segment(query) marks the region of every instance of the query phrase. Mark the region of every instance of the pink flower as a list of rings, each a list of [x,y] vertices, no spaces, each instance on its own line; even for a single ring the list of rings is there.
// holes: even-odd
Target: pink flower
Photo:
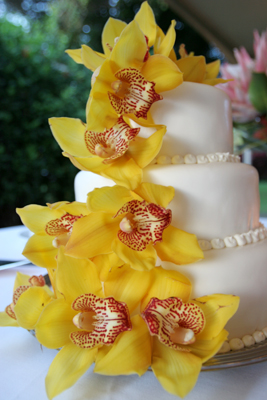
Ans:
[[[260,36],[258,31],[254,30],[254,46],[255,62],[255,66],[254,71],[258,72],[262,72],[266,74],[267,76],[267,30],[262,32],[261,36]]]
[[[261,36],[259,35],[258,31],[254,31],[254,47],[255,59],[251,58],[244,46],[239,49],[234,49],[234,54],[238,64],[232,64],[226,63],[221,66],[221,70],[222,78],[232,80],[224,84],[217,85],[218,87],[226,92],[232,100],[232,115],[235,122],[243,123],[254,120],[260,114],[253,106],[249,98],[249,88],[253,71],[258,72],[263,72],[267,74],[267,31],[263,32]]]

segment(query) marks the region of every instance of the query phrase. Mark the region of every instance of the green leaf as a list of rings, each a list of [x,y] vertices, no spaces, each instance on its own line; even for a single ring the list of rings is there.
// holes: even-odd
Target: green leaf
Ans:
[[[265,73],[261,73],[253,72],[252,77],[249,88],[249,97],[252,104],[260,113],[265,114],[267,113],[267,77]]]

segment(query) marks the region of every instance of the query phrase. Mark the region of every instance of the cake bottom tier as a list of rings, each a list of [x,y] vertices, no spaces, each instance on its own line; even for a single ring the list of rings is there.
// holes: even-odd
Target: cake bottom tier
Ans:
[[[167,262],[163,262],[162,266],[167,269],[174,269],[179,271],[188,277],[192,283],[193,287],[192,298],[198,297],[211,294],[233,294],[240,297],[240,304],[237,312],[228,323],[226,327],[229,333],[229,339],[236,338],[242,338],[245,334],[250,334],[267,326],[267,239],[243,247],[229,248],[225,248],[221,250],[210,250],[204,252],[204,259],[196,263],[178,266]]]

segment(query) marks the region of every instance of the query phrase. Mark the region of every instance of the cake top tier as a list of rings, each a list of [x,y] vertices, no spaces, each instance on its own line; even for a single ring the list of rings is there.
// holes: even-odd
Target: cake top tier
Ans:
[[[188,82],[184,82],[174,90],[163,93],[163,100],[156,102],[151,108],[152,116],[156,124],[163,124],[167,126],[167,132],[163,140],[163,144],[159,155],[165,155],[172,156],[176,154],[206,154],[220,152],[233,152],[233,134],[232,129],[231,106],[229,97],[221,90],[211,86],[202,84]],[[142,128],[140,136],[146,136],[146,132]]]

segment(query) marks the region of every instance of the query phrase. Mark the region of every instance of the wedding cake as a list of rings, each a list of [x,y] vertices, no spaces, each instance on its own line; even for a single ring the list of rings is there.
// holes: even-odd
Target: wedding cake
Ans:
[[[143,181],[175,187],[175,196],[169,206],[172,211],[173,225],[188,232],[196,234],[200,245],[204,252],[204,259],[192,264],[178,266],[168,262],[161,263],[165,268],[178,270],[187,276],[193,284],[193,297],[198,297],[208,293],[222,293],[239,295],[241,300],[238,311],[227,324],[230,339],[251,335],[267,327],[267,316],[266,312],[267,298],[266,286],[267,282],[266,268],[267,252],[266,230],[259,221],[259,210],[260,206],[258,173],[254,167],[241,163],[238,156],[233,155],[233,136],[230,99],[224,92],[211,86],[188,82],[184,82],[175,89],[163,94],[163,100],[154,104],[151,111],[155,123],[164,123],[167,127],[167,132],[164,138],[162,148],[153,163],[144,169]],[[75,185],[76,200],[86,201],[86,194],[96,187],[115,185],[112,181],[89,172],[82,172],[76,176]],[[151,133],[150,128],[142,128],[139,135],[144,137]],[[259,337],[266,338],[260,332]],[[243,346],[240,340],[237,346]]]
[[[150,367],[164,389],[183,398],[193,389],[203,365],[218,353],[249,347],[267,338],[267,315],[265,311],[267,302],[265,263],[267,259],[266,230],[259,222],[258,174],[253,167],[240,163],[240,158],[233,154],[233,140],[230,100],[222,90],[212,87],[225,81],[218,77],[219,61],[207,64],[203,56],[188,55],[181,44],[178,60],[173,49],[176,33],[174,20],[166,34],[156,24],[153,11],[145,1],[131,23],[109,18],[102,32],[103,55],[87,46],[67,52],[73,59],[93,71],[91,89],[85,111],[87,122],[67,117],[49,118],[50,128],[64,155],[80,170],[75,179],[76,202],[60,201],[45,206],[32,204],[16,210],[24,223],[33,233],[22,252],[32,263],[46,269],[51,284],[49,289],[43,276],[27,276],[18,272],[15,282],[12,300],[0,314],[0,326],[16,326],[32,331],[41,345],[57,351],[46,378],[47,395],[50,400],[70,387],[94,364],[94,372],[105,375],[143,375]]]

